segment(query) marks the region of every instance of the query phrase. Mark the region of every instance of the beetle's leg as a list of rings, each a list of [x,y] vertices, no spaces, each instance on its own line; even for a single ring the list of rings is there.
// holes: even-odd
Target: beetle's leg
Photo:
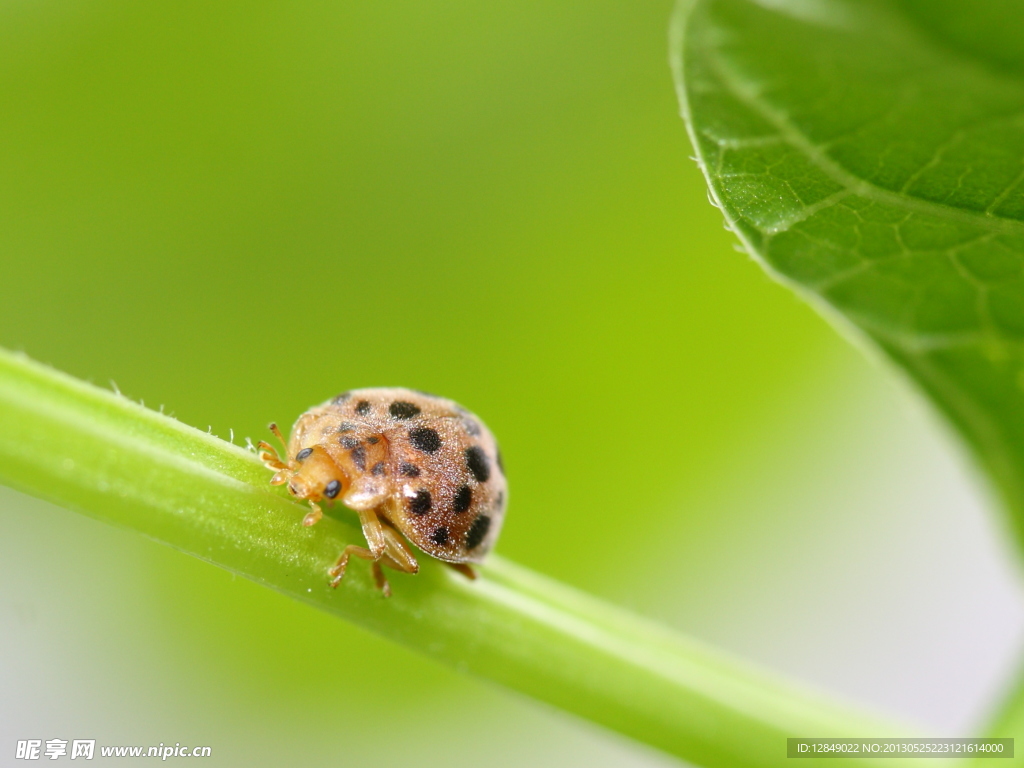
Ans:
[[[351,555],[376,562],[383,556],[386,548],[386,540],[383,525],[373,509],[368,510],[357,510],[365,537],[369,545],[369,549],[358,545],[348,545],[343,551],[337,562],[328,572],[332,578],[331,586],[336,588],[343,578],[349,559]]]
[[[386,544],[385,552],[381,562],[391,568],[401,572],[413,574],[417,573],[419,569],[418,563],[413,553],[405,540],[398,531],[389,525],[384,525],[383,529],[385,534]]]
[[[359,511],[364,532],[370,545],[370,549],[354,545],[348,545],[337,563],[329,572],[332,577],[331,586],[336,587],[343,578],[349,557],[352,555],[372,561],[372,571],[376,585],[387,598],[391,596],[390,586],[381,567],[385,565],[395,570],[406,573],[417,573],[419,568],[417,560],[397,530],[382,521],[373,510]]]
[[[389,583],[384,575],[380,561],[373,561],[371,568],[375,583],[377,587],[382,593],[384,597],[391,597],[391,591]]]
[[[307,513],[302,522],[302,525],[308,527],[314,525],[322,519],[322,509],[318,504],[310,500],[311,511]]]
[[[475,580],[478,576],[470,564],[466,563],[452,563],[448,562],[447,565],[456,571],[462,574],[470,580]]]
[[[331,588],[336,588],[344,578],[348,562],[351,555],[372,561],[376,564],[376,559],[374,555],[370,550],[358,545],[347,545],[343,551],[336,564],[328,570],[328,574],[332,577],[330,584]]]
[[[395,570],[406,573],[414,574],[418,572],[419,568],[415,557],[402,537],[395,529],[388,525],[383,525],[385,537],[385,551],[381,559],[373,563],[372,569],[376,584],[386,598],[391,596],[390,586],[383,572],[382,566],[385,565]]]

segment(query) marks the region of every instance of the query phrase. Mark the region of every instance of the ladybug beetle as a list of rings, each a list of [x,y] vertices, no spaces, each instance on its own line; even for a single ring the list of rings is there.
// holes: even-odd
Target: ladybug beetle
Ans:
[[[285,447],[285,460],[266,441],[258,444],[260,458],[267,468],[274,470],[271,485],[285,485],[295,498],[309,501],[311,509],[302,522],[309,527],[322,519],[321,500],[340,501],[358,514],[368,546],[348,545],[329,572],[332,587],[339,586],[351,555],[371,561],[374,580],[385,596],[392,594],[381,565],[406,573],[416,573],[420,566],[405,540],[471,578],[476,578],[470,563],[481,562],[499,537],[507,502],[507,486],[500,452],[492,434],[477,417],[451,400],[403,388],[371,388],[345,392],[299,416],[286,443],[276,423],[269,427]]]

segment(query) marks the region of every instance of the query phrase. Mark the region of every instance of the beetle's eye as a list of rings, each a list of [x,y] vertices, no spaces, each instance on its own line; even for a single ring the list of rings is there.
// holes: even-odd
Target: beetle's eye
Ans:
[[[340,491],[341,485],[338,480],[332,480],[325,486],[324,495],[328,498],[332,499],[336,497]]]
[[[295,457],[297,461],[302,461],[309,457],[312,453],[313,449],[307,447],[299,452]]]

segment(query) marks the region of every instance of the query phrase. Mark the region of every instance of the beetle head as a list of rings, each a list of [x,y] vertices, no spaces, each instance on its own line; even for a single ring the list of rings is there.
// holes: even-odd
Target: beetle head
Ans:
[[[301,449],[288,462],[287,467],[280,470],[273,476],[271,483],[275,485],[287,484],[289,492],[298,499],[316,501],[323,499],[334,499],[339,495],[345,484],[345,478],[336,464],[322,447],[314,446]]]

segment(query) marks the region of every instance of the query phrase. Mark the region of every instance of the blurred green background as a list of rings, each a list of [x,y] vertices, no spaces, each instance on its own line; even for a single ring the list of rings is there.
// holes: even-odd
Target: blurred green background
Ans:
[[[345,388],[399,385],[439,392],[480,413],[501,440],[511,485],[511,508],[498,550],[502,555],[826,688],[941,730],[976,722],[1009,666],[1023,627],[1019,583],[988,516],[938,430],[892,383],[805,306],[734,249],[693,162],[673,93],[665,48],[671,2],[250,2],[4,1],[0,9],[0,344],[156,407],[240,444]],[[488,764],[663,764],[667,759],[546,708],[472,680],[169,549],[5,490],[0,495],[1,752],[24,738],[97,738],[101,744],[200,743],[213,746],[212,765]],[[971,631],[909,630],[950,589],[966,602],[985,594]],[[845,617],[842,605],[877,610],[885,630]],[[962,678],[935,680],[929,663],[947,666],[952,654],[963,660]],[[815,609],[801,624],[789,612],[797,604]]]

